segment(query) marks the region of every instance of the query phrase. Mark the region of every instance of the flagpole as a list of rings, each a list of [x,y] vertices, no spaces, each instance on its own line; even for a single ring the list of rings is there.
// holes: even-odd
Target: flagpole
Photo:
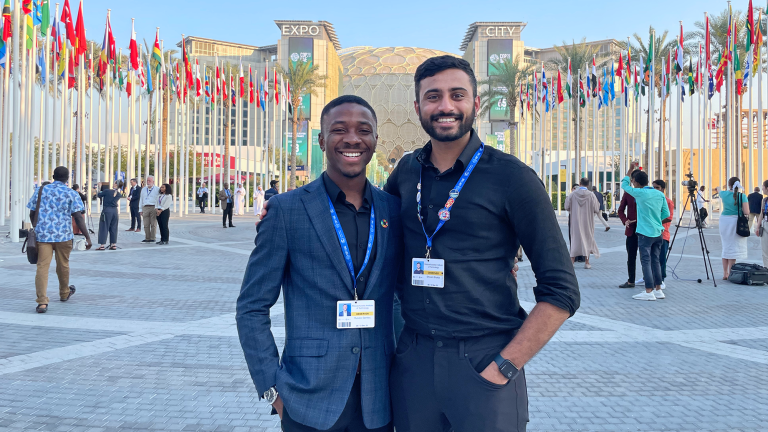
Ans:
[[[690,122],[689,129],[690,133],[689,142],[689,163],[688,172],[693,173],[694,146],[694,111],[693,107],[694,103],[693,94],[689,94],[689,100]],[[691,68],[692,68],[692,62],[688,61]],[[689,71],[692,77],[693,71]]]
[[[11,242],[19,243],[19,228],[21,228],[21,197],[22,193],[20,169],[21,169],[20,147],[19,133],[12,133],[12,144],[11,142],[14,157],[10,158],[12,168],[11,172],[12,178],[10,185],[12,189],[11,195],[10,230]],[[11,37],[11,41],[8,45],[12,47],[17,47],[13,51],[14,57],[17,67],[17,71],[13,76],[14,83],[13,88],[13,126],[12,130],[16,131],[20,130],[20,115],[19,111],[20,99],[18,90],[21,84],[19,63],[21,55],[17,53],[20,42]],[[20,7],[18,1],[15,1],[13,11],[13,28],[19,30],[19,13]],[[6,63],[10,66],[11,62],[9,58]]]
[[[683,168],[682,158],[683,142],[682,144],[683,126],[683,113],[682,98],[683,84],[680,79],[682,72],[677,73],[678,78],[677,121],[676,151],[676,174],[674,182],[676,194],[675,203],[677,207],[682,209],[681,205],[682,201],[681,190],[680,186],[681,182],[682,166]],[[681,35],[682,33],[682,21],[680,21]],[[678,45],[680,46],[682,42],[678,39]]]
[[[176,83],[177,87],[177,96],[174,102],[174,108],[172,121],[174,125],[173,131],[174,131],[173,137],[174,151],[174,165],[173,176],[175,193],[174,206],[178,200],[178,205],[174,209],[178,216],[181,216],[181,200],[180,196],[181,188],[179,182],[181,177],[179,173],[179,159],[180,153],[179,149],[180,137],[180,126],[179,122],[180,110],[180,96],[178,93],[178,89],[181,83]]]
[[[761,183],[761,179],[764,179],[763,160],[763,140],[764,136],[763,121],[762,96],[763,95],[762,88],[762,55],[758,55],[757,58],[758,63],[757,68],[758,93],[757,108],[758,113],[757,118],[757,127],[758,131],[757,136],[758,158],[758,167],[757,171],[758,183]],[[763,20],[759,18],[757,31],[762,31],[759,26]]]
[[[556,97],[558,102],[557,109],[557,127],[556,129],[557,135],[557,193],[556,197],[557,203],[558,215],[562,215],[562,206],[560,197],[562,192],[561,189],[562,179],[560,175],[561,169],[561,160],[562,138],[562,104],[559,97],[561,89],[558,85]],[[561,74],[558,69],[558,78]],[[560,83],[560,77],[558,83]]]
[[[697,108],[697,125],[696,129],[697,131],[697,139],[696,143],[699,154],[698,161],[698,181],[703,183],[703,170],[705,165],[706,155],[703,149],[703,132],[701,128],[702,122],[702,94],[706,91],[706,87],[703,84],[703,74],[701,74],[702,68],[701,48],[699,44],[699,57],[697,63],[696,77],[698,81],[699,88],[699,92]]]
[[[0,139],[0,144],[2,147],[2,152],[0,152],[0,226],[4,226],[6,222],[6,218],[10,197],[10,178],[11,174],[10,163],[10,144],[8,139],[11,125],[9,120],[9,116],[11,111],[9,107],[11,101],[9,91],[9,71],[11,67],[11,54],[13,50],[13,24],[11,30],[11,35],[6,41],[6,49],[5,66],[3,70],[2,116],[2,136]]]
[[[43,65],[41,65],[41,84],[38,108],[38,140],[36,176],[37,178],[38,184],[42,184],[43,180],[42,174],[43,172],[43,147],[47,147],[44,142],[43,129],[45,116],[44,107],[44,95],[45,83],[43,82],[44,74]],[[37,53],[37,32],[33,31],[34,38],[33,54],[36,59],[36,63],[38,58]],[[45,44],[43,47],[43,52],[45,52]],[[80,171],[80,167],[78,167],[78,171]],[[44,60],[44,54],[43,56],[43,62]]]

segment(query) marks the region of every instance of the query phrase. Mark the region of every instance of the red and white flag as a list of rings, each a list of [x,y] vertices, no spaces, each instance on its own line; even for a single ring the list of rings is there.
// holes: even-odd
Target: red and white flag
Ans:
[[[245,95],[245,84],[244,73],[242,63],[242,59],[240,58],[239,78],[240,88],[240,98],[243,98]]]
[[[134,24],[132,22],[131,38],[129,46],[130,52],[130,65],[133,70],[139,70],[139,56],[138,49],[136,41],[136,36],[134,28]]]
[[[196,58],[195,64],[195,68],[196,92],[196,96],[201,98],[202,94],[202,84],[200,79],[199,64],[198,60]]]

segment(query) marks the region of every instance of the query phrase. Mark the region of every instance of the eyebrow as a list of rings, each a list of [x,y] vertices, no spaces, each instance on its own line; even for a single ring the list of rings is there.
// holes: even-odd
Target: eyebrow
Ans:
[[[339,124],[346,125],[347,122],[342,120],[337,120],[332,122],[329,126],[330,127],[334,126]],[[368,125],[372,128],[374,128],[373,123],[370,122],[366,120],[362,120],[357,122],[358,126],[360,124]]]
[[[448,90],[452,92],[457,91],[468,91],[466,88],[462,87],[453,87]],[[424,94],[431,93],[440,92],[441,90],[436,88],[432,88],[425,91]]]

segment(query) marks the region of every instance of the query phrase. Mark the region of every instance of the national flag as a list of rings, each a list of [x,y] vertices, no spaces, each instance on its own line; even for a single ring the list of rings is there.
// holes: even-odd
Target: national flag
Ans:
[[[647,83],[646,83],[644,75],[643,76],[640,81],[639,86],[640,93],[644,96],[645,96]],[[645,65],[642,59],[642,55],[640,55],[640,59],[639,63],[643,65]],[[637,65],[636,68],[635,72],[637,73]],[[638,87],[637,85],[636,83],[636,87]]]
[[[523,85],[521,81],[520,85],[519,94],[520,114],[520,118],[523,119],[524,117],[525,108],[523,92]]]
[[[259,94],[262,95],[266,95],[265,85],[263,80],[259,83],[260,89]],[[261,106],[263,112],[265,111],[266,107],[266,101],[263,99],[259,99],[261,100],[257,103]]]
[[[753,10],[752,0],[749,0],[749,4],[748,9],[746,23],[745,22],[747,32],[746,37],[746,53],[751,53],[752,46],[755,41],[755,23],[754,19]]]
[[[33,1],[31,0],[22,0],[21,4],[23,13],[26,14],[30,14],[32,11],[33,5]]]
[[[701,63],[703,59],[702,56],[703,55],[702,50],[701,44],[699,44],[699,55],[697,59],[696,71],[694,77],[694,83],[697,89],[701,90],[702,85],[701,76]]]
[[[586,104],[585,92],[582,77],[580,71],[579,74],[579,106],[583,108]]]
[[[761,56],[761,49],[763,42],[763,37],[762,30],[760,24],[762,21],[762,10],[759,10],[758,17],[755,25],[756,31],[754,45],[755,45],[754,52],[752,71],[753,74],[757,74],[760,62]]]
[[[248,72],[249,80],[249,86],[248,84],[249,92],[249,103],[252,104],[254,103],[254,87],[252,70],[250,64],[249,67],[249,74]]]
[[[202,83],[200,79],[199,64],[198,59],[196,59],[195,62],[195,78],[196,94],[197,98],[202,96]]]
[[[718,67],[715,74],[716,88],[719,92],[723,83],[725,72],[727,65],[727,55],[724,56],[723,53],[720,53],[718,63]]]
[[[0,41],[0,67],[4,68],[6,67],[7,59],[7,44],[4,42]]]
[[[265,66],[264,75],[264,79],[263,84],[264,88],[263,89],[264,99],[263,103],[268,101],[268,88],[269,84],[268,79],[268,75],[267,66]]]
[[[206,104],[211,103],[212,103],[212,101],[210,89],[210,85],[209,76],[207,72],[207,68],[205,68],[204,71],[204,76],[205,96],[205,100]]]
[[[132,22],[131,39],[129,44],[130,54],[129,58],[130,60],[129,65],[131,70],[139,70],[139,59],[138,48],[136,40],[136,36],[134,28],[134,24]]]
[[[533,96],[534,94],[533,100],[533,102],[534,110],[538,102],[539,95],[538,80],[537,74],[535,71],[533,74]]]
[[[624,67],[623,56],[620,51],[619,56],[619,63],[615,73],[617,77],[618,76],[621,83],[621,91],[623,94],[624,90],[624,78],[623,80]]]
[[[68,89],[74,88],[76,84],[75,72],[74,65],[75,67],[74,56],[74,51],[69,51],[68,68]]]
[[[59,62],[57,70],[59,76],[64,77],[67,65],[67,46],[66,41],[61,44],[59,54]]]
[[[107,20],[105,25],[105,29],[99,62],[98,75],[101,79],[106,73],[108,62],[109,44],[108,40],[109,20],[109,16],[107,16]]]
[[[154,60],[157,62],[155,69],[156,73],[160,71],[163,61],[163,57],[159,41],[159,28],[156,31],[156,37],[153,49],[152,58]]]
[[[566,90],[568,97],[569,100],[572,99],[571,84],[572,80],[571,67],[571,61],[569,57],[568,64],[568,73],[566,85]]]
[[[120,57],[117,57],[116,69],[117,73],[118,83],[118,87],[121,91],[123,88],[125,83],[124,80],[124,72],[122,66],[122,62]]]
[[[221,93],[220,80],[221,79],[218,59],[217,52],[215,55],[215,65],[216,63],[215,72],[215,92],[214,99],[218,98]]]
[[[557,85],[557,103],[558,105],[562,103],[564,99],[562,88],[561,78],[561,74],[559,69],[558,68]]]
[[[31,14],[23,15],[22,19],[26,21],[26,48],[30,50],[33,48],[33,40],[35,36],[33,21]]]
[[[649,37],[648,54],[644,68],[643,77],[644,85],[650,86],[652,77],[654,77],[653,67],[653,63],[655,58],[654,53],[654,35],[652,32]]]
[[[231,103],[232,107],[236,107],[236,93],[232,74],[230,72],[230,79],[231,99]]]
[[[150,62],[149,58],[147,59],[146,68],[146,87],[148,92],[151,93],[153,90],[152,77]]]
[[[669,82],[668,77],[670,72],[669,57],[669,52],[667,59],[662,58],[662,65],[661,88],[661,92],[662,96],[661,98],[662,102],[664,102],[669,93]]]
[[[273,69],[274,73],[274,78],[273,82],[274,92],[274,100],[276,106],[279,102],[279,95],[277,83],[277,75],[276,68]]]
[[[705,17],[705,44],[704,42],[705,50],[705,63],[707,66],[708,71],[711,65],[711,50],[710,52],[711,43],[710,24],[708,14]]]
[[[738,51],[734,43],[733,48],[733,63],[734,73],[736,85],[736,95],[742,95],[744,91],[743,84],[743,74],[741,68],[741,63],[739,58]],[[733,30],[734,38],[738,33],[738,29],[737,24],[735,21],[733,24]]]
[[[677,47],[676,55],[675,70],[675,74],[680,74],[683,70],[683,29],[681,24],[680,26],[680,34]]]
[[[596,66],[595,59],[593,55],[592,68],[592,95],[593,97],[597,97],[598,92]]]
[[[284,95],[286,101],[288,106],[288,114],[292,116],[293,114],[293,104],[291,96],[291,93],[290,82],[287,82],[287,91]]]
[[[688,83],[689,87],[689,95],[692,96],[694,95],[696,90],[694,81],[692,59],[689,57]]]
[[[84,54],[87,50],[87,44],[86,33],[84,25],[83,8],[83,2],[81,1],[79,6],[75,29],[75,42],[73,42],[74,53],[76,65],[79,64],[79,57]]]
[[[45,85],[47,76],[47,70],[45,57],[45,50],[40,50],[40,53],[37,60],[37,66],[39,67],[40,71],[41,84]]]
[[[636,102],[639,97],[640,93],[640,84],[638,80],[638,76],[637,67],[636,65],[634,68],[634,94]]]
[[[34,0],[33,3],[32,18],[33,16],[33,26],[37,26],[42,24],[42,7],[41,0]]]
[[[531,107],[530,88],[530,80],[527,80],[526,85],[526,101],[527,111],[529,112],[531,111]]]
[[[222,93],[221,95],[221,99],[222,105],[228,97],[227,84],[226,78],[226,74],[223,69],[223,65],[222,66],[221,81]]]
[[[243,68],[242,63],[242,59],[240,58],[239,76],[240,92],[240,98],[243,98],[245,95],[245,80]]]
[[[285,84],[282,74],[280,77],[280,86],[281,94],[283,94],[285,98]]]
[[[587,102],[589,102],[592,91],[591,90],[591,78],[590,78],[588,66],[585,69],[586,83],[586,98]]]
[[[546,112],[550,111],[549,110],[549,106],[547,102],[548,98],[548,84],[543,64],[542,62],[542,66],[541,87],[542,87],[541,92],[541,102],[546,104]]]
[[[10,0],[5,0],[3,11],[3,29],[2,38],[3,42],[7,42],[8,38],[12,36],[13,30],[12,32],[13,27],[12,24]]]
[[[49,0],[42,0],[41,11],[41,15],[40,30],[43,35],[47,34],[48,30],[50,26],[50,4]]]
[[[194,83],[194,79],[193,75],[191,62],[189,58],[189,55],[186,48],[186,42],[183,38],[182,41],[183,66],[184,67],[186,83],[186,87],[193,88]]]
[[[603,104],[607,106],[609,103],[610,93],[609,84],[609,80],[607,76],[606,68],[604,66],[603,71],[603,80],[602,84],[603,100]]]
[[[129,71],[127,76],[126,91],[128,98],[130,98],[132,94],[132,88],[133,72]]]
[[[76,34],[69,3],[69,0],[65,0],[63,6],[61,18],[61,23],[64,24],[66,31],[66,38],[72,46],[76,46],[75,45]]]

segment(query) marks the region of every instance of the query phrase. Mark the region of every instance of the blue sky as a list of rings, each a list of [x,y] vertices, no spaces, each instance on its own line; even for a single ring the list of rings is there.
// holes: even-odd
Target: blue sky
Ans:
[[[130,34],[130,18],[136,18],[136,29],[139,42],[144,38],[152,45],[156,26],[160,28],[166,46],[177,43],[183,34],[255,45],[273,45],[279,37],[279,30],[272,20],[279,19],[325,20],[333,23],[342,47],[361,45],[380,46],[413,46],[437,49],[459,54],[459,46],[469,24],[476,21],[521,21],[529,23],[521,35],[526,45],[541,48],[584,37],[590,40],[614,38],[622,40],[636,32],[646,38],[649,25],[676,35],[680,19],[688,30],[696,20],[703,20],[703,12],[718,13],[728,6],[726,1],[703,0],[624,2],[597,0],[583,2],[561,1],[448,1],[440,2],[391,0],[374,2],[345,0],[339,1],[304,0],[247,2],[190,0],[184,1],[143,0],[123,1],[91,0],[85,3],[86,28],[90,39],[102,41],[106,9],[112,8],[112,26],[119,47],[127,47]],[[734,9],[746,10],[748,1],[733,2]],[[79,3],[75,0],[70,5],[75,15]],[[755,6],[765,7],[765,2],[757,2]]]

